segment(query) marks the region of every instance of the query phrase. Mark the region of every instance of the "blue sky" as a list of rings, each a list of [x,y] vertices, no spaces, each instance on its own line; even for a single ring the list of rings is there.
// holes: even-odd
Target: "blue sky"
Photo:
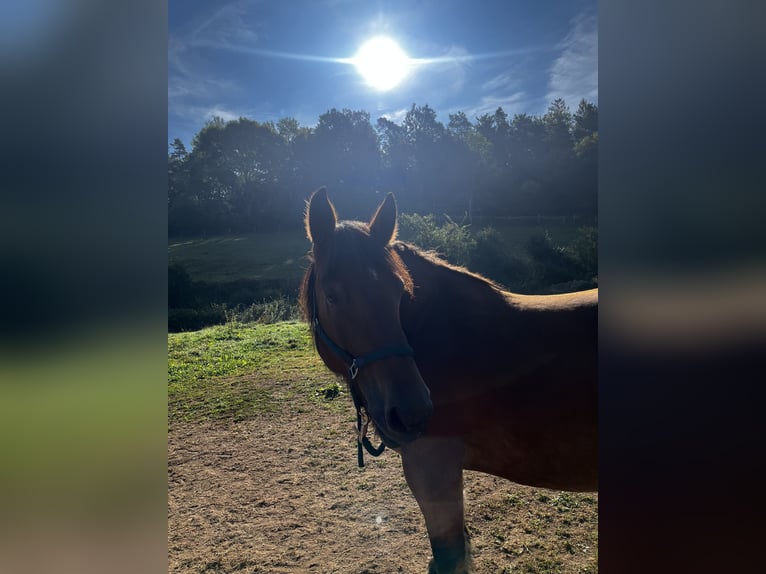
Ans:
[[[470,119],[501,106],[511,117],[517,113],[542,114],[554,98],[563,97],[573,112],[581,98],[598,104],[597,7],[596,0],[506,1],[421,0],[397,1],[329,0],[234,0],[222,3],[200,0],[170,0],[168,7],[168,142],[178,136],[187,146],[208,118],[217,115],[227,120],[245,116],[262,122],[293,116],[303,125],[315,125],[320,114],[334,107],[369,111],[373,124],[382,115],[399,122],[413,103],[430,105],[445,124],[449,113],[464,111]],[[366,83],[353,65],[339,61],[353,56],[366,39],[383,34],[396,40],[409,57],[421,61],[403,83],[388,92],[375,91]]]

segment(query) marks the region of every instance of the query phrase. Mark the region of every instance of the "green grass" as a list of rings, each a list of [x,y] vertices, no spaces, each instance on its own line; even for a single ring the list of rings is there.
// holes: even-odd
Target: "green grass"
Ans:
[[[307,265],[305,256],[311,245],[301,230],[296,229],[291,231],[267,232],[245,235],[219,236],[205,238],[173,239],[169,242],[168,263],[182,265],[193,280],[217,283],[240,279],[263,280],[283,280],[297,285]]]
[[[241,420],[283,408],[296,393],[313,400],[327,402],[343,393],[326,392],[334,380],[314,350],[307,324],[292,321],[273,324],[251,324],[229,323],[192,332],[168,334],[168,407],[170,420],[201,420],[220,419]]]

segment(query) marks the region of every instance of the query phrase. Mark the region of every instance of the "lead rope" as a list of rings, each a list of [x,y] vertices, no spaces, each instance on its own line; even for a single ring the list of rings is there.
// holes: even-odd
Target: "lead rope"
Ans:
[[[380,456],[384,451],[386,447],[383,441],[376,449],[372,444],[367,436],[367,430],[370,420],[369,416],[364,407],[357,407],[357,433],[358,431],[357,454],[358,466],[363,469],[364,465],[364,457],[363,446],[371,456],[376,457]]]
[[[361,405],[353,386],[354,382],[352,378],[349,378],[348,385],[357,415],[357,456],[358,468],[364,468],[364,454],[363,447],[371,456],[376,457],[380,456],[385,450],[385,444],[382,442],[377,448],[373,446],[371,442],[367,436],[367,432],[370,421],[370,417],[365,407]]]

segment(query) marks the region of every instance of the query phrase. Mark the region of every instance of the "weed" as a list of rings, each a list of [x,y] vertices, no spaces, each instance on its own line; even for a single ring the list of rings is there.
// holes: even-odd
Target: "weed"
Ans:
[[[562,562],[559,560],[551,558],[541,558],[537,557],[524,565],[524,572],[527,572],[531,574],[558,574],[561,570]]]
[[[325,386],[320,388],[315,392],[315,396],[323,398],[326,400],[332,400],[341,395],[342,390],[341,386],[336,382],[332,382]]]
[[[272,324],[287,321],[295,321],[300,319],[300,311],[297,304],[282,294],[278,297],[270,299],[265,299],[258,303],[254,303],[248,306],[239,306],[227,312],[227,321],[234,322],[251,323]]]
[[[568,510],[576,508],[578,506],[578,502],[576,498],[571,494],[566,492],[562,492],[557,496],[549,501],[552,503],[550,504],[556,507],[560,510]]]
[[[490,529],[490,534],[495,540],[497,542],[501,544],[506,540],[504,532],[497,529],[492,529],[491,531]]]

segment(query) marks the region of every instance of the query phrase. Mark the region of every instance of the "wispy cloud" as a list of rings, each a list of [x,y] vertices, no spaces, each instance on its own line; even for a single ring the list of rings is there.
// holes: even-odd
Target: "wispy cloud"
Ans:
[[[241,89],[235,79],[221,77],[216,69],[209,67],[205,60],[199,58],[199,50],[214,44],[254,45],[259,39],[252,22],[246,20],[249,1],[237,0],[222,6],[202,19],[187,23],[169,34],[168,43],[168,114],[182,120],[185,125],[198,127],[213,116],[218,116],[228,121],[247,114],[250,110],[234,110],[223,103]]]
[[[570,31],[558,45],[562,52],[552,65],[549,78],[547,99],[551,101],[556,98],[563,98],[569,106],[577,105],[581,98],[594,102],[598,102],[598,30],[596,13],[582,13],[572,20]]]
[[[168,73],[168,96],[169,104],[189,98],[205,98],[212,97],[225,92],[231,93],[237,90],[237,84],[230,80],[221,79],[202,70],[190,70],[185,61],[185,56],[177,51],[169,52]]]
[[[500,89],[505,90],[514,88],[519,85],[519,80],[509,72],[504,72],[483,83],[481,87],[483,91],[488,92],[496,91]]]
[[[220,104],[216,104],[211,106],[199,105],[179,105],[174,109],[174,113],[179,117],[193,122],[200,125],[205,121],[212,119],[214,117],[220,117],[226,121],[235,120],[244,115],[245,115]]]
[[[258,39],[257,31],[253,30],[252,23],[247,21],[245,17],[247,13],[249,4],[254,3],[246,0],[242,0],[226,4],[217,10],[209,17],[197,25],[190,34],[189,40],[192,44],[197,43],[248,44],[253,45]]]
[[[518,91],[507,95],[487,95],[480,98],[479,102],[473,105],[453,110],[453,112],[464,111],[468,118],[474,118],[482,115],[486,113],[491,114],[495,112],[498,107],[502,107],[505,112],[512,116],[514,109],[524,109],[528,102],[528,97],[525,91]]]
[[[422,50],[433,53],[439,53],[443,55],[426,58],[413,58],[411,61],[415,68],[414,81],[415,79],[414,89],[421,89],[435,84],[440,86],[440,93],[436,95],[436,100],[451,94],[455,95],[461,93],[465,87],[467,76],[467,70],[471,65],[472,57],[465,47],[457,45],[442,46],[432,45],[425,45]]]
[[[469,118],[494,113],[500,107],[510,115],[524,112],[529,113],[541,105],[538,101],[543,99],[530,94],[529,87],[529,59],[540,55],[547,49],[543,46],[532,45],[505,51],[471,56],[471,62],[487,61],[495,71],[493,75],[481,77],[482,69],[489,67],[478,63],[477,68],[470,76],[481,78],[481,82],[467,90],[462,99],[472,91],[476,94],[475,99],[464,104],[460,107],[451,106],[450,114],[462,110]]]
[[[236,92],[237,88],[235,83],[208,75],[203,72],[194,73],[185,71],[182,67],[172,67],[169,62],[168,85],[168,114],[182,119],[189,125],[199,127],[214,114],[227,119],[235,119],[240,115],[224,107],[222,103],[224,99],[223,94]]]

